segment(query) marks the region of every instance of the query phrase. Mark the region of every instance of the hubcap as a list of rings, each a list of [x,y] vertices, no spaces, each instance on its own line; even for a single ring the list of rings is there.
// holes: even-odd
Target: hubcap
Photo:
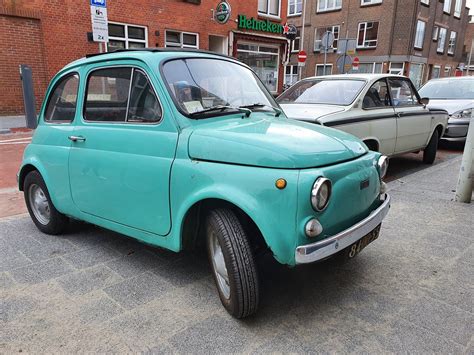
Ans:
[[[50,222],[51,215],[50,206],[47,198],[44,192],[41,187],[35,184],[29,185],[29,203],[33,213],[36,218],[41,224],[46,225]]]
[[[210,239],[210,248],[213,270],[216,277],[218,286],[221,292],[227,300],[230,298],[230,289],[228,273],[226,267],[224,258],[220,244],[217,237],[214,232],[211,232]]]

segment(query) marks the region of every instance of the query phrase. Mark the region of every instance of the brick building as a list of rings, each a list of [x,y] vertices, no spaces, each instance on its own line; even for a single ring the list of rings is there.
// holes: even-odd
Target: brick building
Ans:
[[[453,76],[462,59],[464,36],[469,20],[468,9],[463,0],[306,0],[304,46],[308,56],[305,67],[297,68],[296,54],[291,56],[290,65],[286,67],[285,83],[294,82],[300,69],[303,77],[339,72],[336,67],[338,39],[351,38],[356,41],[356,55],[360,60],[359,73],[376,73],[387,72],[408,75],[418,87],[427,80],[434,77]],[[301,33],[303,0],[289,0],[290,5],[295,4],[295,11],[289,12],[287,21],[296,25]],[[334,49],[330,50],[327,56],[327,66],[324,68],[324,55],[321,50],[321,38],[327,30],[334,34]]]
[[[92,41],[90,0],[0,0],[0,114],[22,114],[23,102],[18,68],[20,64],[29,64],[33,70],[35,94],[39,108],[47,86],[52,76],[66,64],[89,53],[122,48],[149,47],[182,47],[203,49],[233,55],[253,68],[271,91],[276,94],[282,91],[284,72],[283,63],[285,59],[287,42],[282,32],[287,13],[287,0],[226,0],[231,9],[230,18],[223,24],[215,20],[214,15],[220,0],[162,0],[158,1],[136,0],[107,0],[107,10],[109,25],[109,42],[106,46]]]

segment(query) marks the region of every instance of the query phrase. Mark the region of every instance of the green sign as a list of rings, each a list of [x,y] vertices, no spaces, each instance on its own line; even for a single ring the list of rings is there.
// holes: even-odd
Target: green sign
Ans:
[[[225,24],[228,20],[231,14],[231,8],[229,4],[225,1],[221,1],[217,6],[215,14],[215,20],[221,24]]]
[[[274,33],[279,34],[283,34],[283,26],[278,23],[271,22],[268,20],[259,20],[252,17],[248,19],[245,15],[238,14],[238,28],[243,29],[253,30]]]

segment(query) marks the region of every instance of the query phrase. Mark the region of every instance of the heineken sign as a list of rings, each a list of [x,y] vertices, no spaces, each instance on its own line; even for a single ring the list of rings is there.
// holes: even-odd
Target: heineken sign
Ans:
[[[238,29],[244,29],[260,31],[273,33],[278,34],[283,34],[283,27],[281,24],[268,21],[269,20],[258,20],[252,17],[248,18],[244,15],[238,14]]]

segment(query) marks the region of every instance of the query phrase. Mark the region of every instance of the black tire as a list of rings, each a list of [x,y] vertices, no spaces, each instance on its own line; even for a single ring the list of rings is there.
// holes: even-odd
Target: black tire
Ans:
[[[424,150],[423,155],[423,162],[426,164],[431,164],[435,161],[437,149],[438,148],[439,138],[438,130],[435,130],[427,146]]]
[[[63,232],[68,223],[69,219],[55,208],[52,202],[46,185],[41,175],[38,171],[30,171],[25,178],[23,187],[25,202],[29,213],[33,221],[39,230],[47,234],[56,235]],[[41,190],[48,205],[49,217],[48,221],[41,220],[40,218],[35,215],[35,208],[32,204],[30,196],[33,188],[37,190],[38,186]]]
[[[237,318],[243,318],[255,313],[257,311],[259,300],[259,284],[256,265],[249,243],[248,239],[243,227],[236,215],[230,209],[217,209],[210,212],[207,219],[206,228],[207,247],[209,260],[220,299],[226,310],[233,316]],[[217,241],[221,249],[228,278],[228,282],[226,283],[229,288],[227,298],[219,283],[219,277],[217,272],[213,256],[213,244]]]

